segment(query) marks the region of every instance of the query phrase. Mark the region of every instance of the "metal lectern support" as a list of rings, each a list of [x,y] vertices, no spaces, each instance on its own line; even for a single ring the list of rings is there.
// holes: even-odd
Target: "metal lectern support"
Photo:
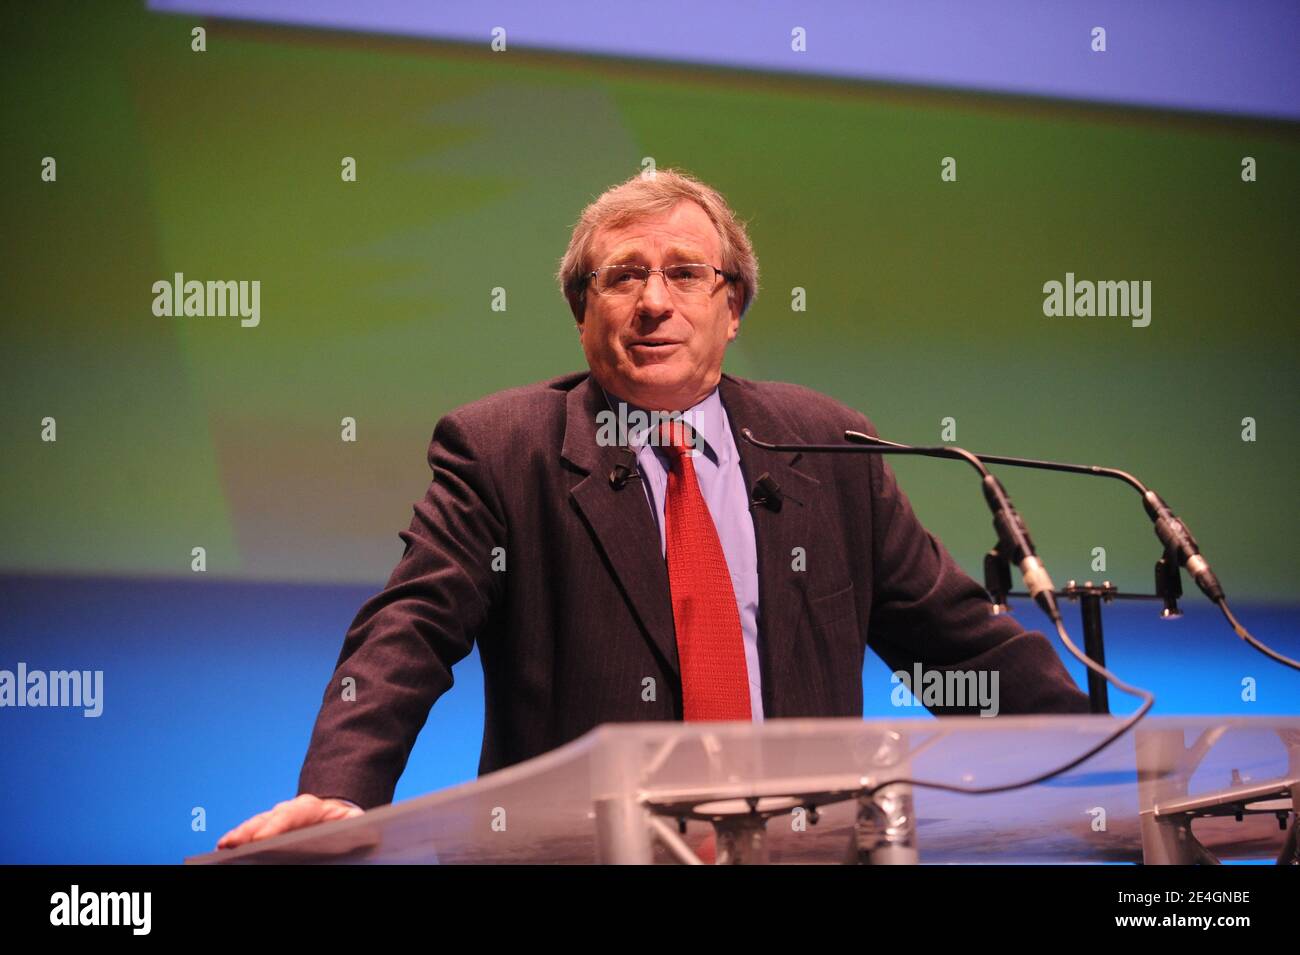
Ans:
[[[1191,825],[1196,818],[1233,815],[1239,822],[1247,815],[1274,814],[1284,829],[1289,817],[1293,826],[1300,799],[1300,733],[1278,732],[1287,751],[1288,767],[1283,777],[1257,782],[1243,782],[1234,769],[1229,786],[1192,795],[1188,791],[1189,781],[1201,762],[1228,730],[1226,725],[1205,730],[1191,746],[1185,746],[1182,730],[1139,729],[1136,736],[1139,776],[1140,818],[1144,863],[1149,864],[1219,864],[1219,860],[1197,840]],[[1289,865],[1288,853],[1295,853],[1289,840],[1278,862]]]
[[[717,836],[717,865],[735,864],[767,864],[769,860],[767,844],[766,818],[755,814],[737,816],[714,823]]]
[[[649,812],[642,799],[635,793],[625,791],[618,784],[619,779],[637,779],[642,769],[632,749],[620,748],[604,753],[592,771],[601,782],[593,800],[593,813],[596,835],[596,862],[607,864],[647,865],[653,863],[653,847]]]
[[[894,864],[913,865],[919,862],[912,784],[899,782],[883,786],[875,791],[864,791],[857,796],[858,810],[851,842],[848,863],[879,865]],[[910,774],[912,758],[929,744],[914,747],[906,735],[891,734],[892,738],[872,755],[871,762],[880,767],[887,767],[888,777],[905,778]]]
[[[641,802],[635,797],[613,797],[597,800],[594,805],[598,862],[605,864],[622,864],[637,865],[652,864],[653,858],[649,813]]]
[[[912,786],[900,783],[883,788],[872,794],[862,794],[858,800],[858,814],[855,826],[856,863],[873,865],[903,864],[914,865],[920,861],[916,838],[916,821],[913,807]]]

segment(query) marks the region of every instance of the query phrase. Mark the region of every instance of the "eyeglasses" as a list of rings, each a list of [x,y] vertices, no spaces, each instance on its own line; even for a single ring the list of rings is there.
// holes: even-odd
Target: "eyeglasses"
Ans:
[[[660,273],[669,289],[676,293],[684,295],[699,295],[712,293],[718,275],[730,282],[738,277],[707,264],[688,263],[670,265],[659,269],[652,269],[641,265],[625,264],[604,266],[591,271],[588,275],[595,279],[595,288],[600,295],[627,297],[640,295],[649,279],[651,273]]]

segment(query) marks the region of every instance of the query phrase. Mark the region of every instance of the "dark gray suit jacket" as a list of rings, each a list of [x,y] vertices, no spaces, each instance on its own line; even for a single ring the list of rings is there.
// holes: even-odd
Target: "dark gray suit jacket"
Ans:
[[[637,480],[615,489],[608,474],[631,455],[596,443],[597,413],[606,407],[600,387],[585,372],[495,394],[453,411],[438,422],[427,454],[434,478],[402,538],[407,548],[384,589],[363,606],[350,627],[319,713],[301,774],[298,791],[349,799],[367,809],[388,802],[432,704],[453,684],[452,667],[478,644],[485,677],[486,715],[479,771],[483,774],[544,753],[606,722],[682,719],[682,699],[667,573],[654,517]],[[759,641],[765,718],[862,716],[862,667],[869,646],[893,669],[997,670],[1001,713],[1087,712],[1089,706],[1043,635],[1024,631],[1012,618],[991,616],[986,594],[920,524],[882,456],[777,454],[752,447],[739,436],[743,427],[769,442],[840,442],[846,427],[876,433],[864,415],[806,387],[723,376],[719,385],[749,487],[766,471],[787,495],[780,511],[753,507],[759,574]],[[356,679],[356,700],[343,699],[341,680]],[[792,570],[794,548],[803,548],[807,569]],[[655,679],[656,699],[643,700],[643,680]],[[930,707],[936,713],[977,712],[975,704],[964,709]]]

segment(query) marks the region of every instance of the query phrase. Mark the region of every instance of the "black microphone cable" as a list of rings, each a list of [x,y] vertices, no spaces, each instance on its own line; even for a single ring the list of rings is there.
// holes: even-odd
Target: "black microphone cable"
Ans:
[[[1035,555],[1027,530],[998,481],[987,469],[979,457],[963,449],[951,446],[931,447],[899,445],[892,442],[875,444],[871,436],[862,435],[871,443],[832,445],[800,444],[772,444],[757,439],[747,427],[740,430],[746,441],[765,450],[776,451],[824,453],[892,453],[961,459],[967,461],[980,473],[986,499],[995,513],[994,525],[999,537],[999,546],[1012,548],[1031,559],[1030,571],[1041,570],[1041,578],[1032,585],[1022,559],[1009,555],[1020,564],[1029,589],[1040,588],[1033,598],[1049,617],[1067,650],[1086,667],[1101,676],[1117,689],[1142,700],[1142,704],[1113,731],[1085,752],[1066,763],[1027,779],[989,786],[970,786],[904,777],[896,777],[864,789],[864,793],[871,794],[894,785],[905,785],[971,795],[981,795],[1012,791],[1045,782],[1078,766],[1118,740],[1143,718],[1155,703],[1155,696],[1151,692],[1124,682],[1084,653],[1070,639],[1057,605],[1050,580]]]

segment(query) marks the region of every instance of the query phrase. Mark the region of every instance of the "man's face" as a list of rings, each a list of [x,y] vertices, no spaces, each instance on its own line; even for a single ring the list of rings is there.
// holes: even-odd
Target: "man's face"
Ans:
[[[589,280],[584,316],[579,325],[582,347],[595,380],[612,393],[647,410],[682,411],[703,399],[719,382],[726,345],[738,335],[740,295],[719,276],[711,293],[686,296],[670,290],[659,273],[652,273],[640,295],[600,295]],[[707,215],[695,202],[683,200],[669,213],[647,217],[619,228],[597,230],[592,247],[592,268],[614,264],[637,264],[658,269],[670,264],[705,263],[721,269],[719,236]]]

